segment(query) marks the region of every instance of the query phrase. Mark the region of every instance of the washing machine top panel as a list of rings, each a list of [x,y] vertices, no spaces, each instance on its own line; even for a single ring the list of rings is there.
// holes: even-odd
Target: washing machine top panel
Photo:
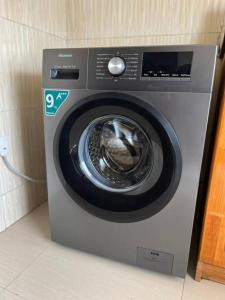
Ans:
[[[211,92],[216,59],[217,47],[208,45],[188,46],[167,46],[145,47],[128,47],[106,48],[66,49],[48,49],[44,50],[43,63],[43,88],[49,88],[85,89],[108,90],[164,91],[179,92]]]

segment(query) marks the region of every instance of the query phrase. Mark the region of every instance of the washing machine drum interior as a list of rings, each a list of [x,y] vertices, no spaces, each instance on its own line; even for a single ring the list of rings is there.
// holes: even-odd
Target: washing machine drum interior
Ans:
[[[156,176],[159,177],[162,170],[163,160],[163,155],[160,140],[154,132],[155,139],[150,139],[143,129],[133,120],[127,117],[120,115],[107,115],[93,120],[83,132],[80,139],[78,151],[81,169],[90,181],[98,187],[107,191],[118,193],[123,193],[138,189],[142,184],[142,188],[138,191],[143,193],[144,189],[144,182],[148,180],[148,189],[152,181],[156,181]]]
[[[171,199],[177,187],[181,171],[181,157],[177,138],[173,129],[163,116],[157,112],[149,105],[145,108],[132,102],[123,100],[120,105],[105,100],[92,101],[83,105],[71,113],[62,126],[56,146],[58,150],[56,157],[56,165],[58,157],[59,175],[65,188],[75,202],[93,214],[105,219],[118,222],[131,222],[143,219],[161,210]]]

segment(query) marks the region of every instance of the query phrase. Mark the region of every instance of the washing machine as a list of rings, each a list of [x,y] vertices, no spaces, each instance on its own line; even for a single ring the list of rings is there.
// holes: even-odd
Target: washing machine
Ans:
[[[212,100],[212,95],[217,51],[216,46],[195,46],[134,47],[65,49],[46,49],[43,53],[43,88],[45,141],[49,208],[51,233],[53,240],[67,246],[86,252],[143,268],[183,277],[186,273],[195,208],[209,117]]]

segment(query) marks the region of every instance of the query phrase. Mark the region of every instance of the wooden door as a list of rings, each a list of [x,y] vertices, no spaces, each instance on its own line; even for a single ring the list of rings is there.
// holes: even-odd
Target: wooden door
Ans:
[[[221,105],[218,127],[211,168],[206,206],[205,216],[201,243],[196,275],[196,280],[200,280],[202,277],[218,281],[225,283],[225,85],[224,88]]]

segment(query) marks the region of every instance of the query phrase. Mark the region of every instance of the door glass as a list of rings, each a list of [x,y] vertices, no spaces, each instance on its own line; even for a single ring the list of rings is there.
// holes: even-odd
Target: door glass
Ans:
[[[107,190],[116,189],[120,190],[122,189],[131,190],[137,187],[146,177],[151,172],[153,160],[152,143],[142,128],[135,122],[127,117],[117,116],[108,116],[95,119],[85,130],[81,136],[79,144],[79,157],[81,169],[92,182],[98,186]]]
[[[102,127],[102,131],[100,137],[100,152],[105,163],[112,171],[117,172],[128,172],[134,169],[138,164],[142,158],[143,150],[148,141],[141,131],[137,129],[134,125],[126,121],[117,119],[113,119],[104,123]],[[89,150],[90,156],[92,156],[92,150],[90,146]],[[94,132],[92,132],[92,137],[90,134],[90,141],[93,136]],[[105,168],[103,167],[102,171],[104,172]]]

